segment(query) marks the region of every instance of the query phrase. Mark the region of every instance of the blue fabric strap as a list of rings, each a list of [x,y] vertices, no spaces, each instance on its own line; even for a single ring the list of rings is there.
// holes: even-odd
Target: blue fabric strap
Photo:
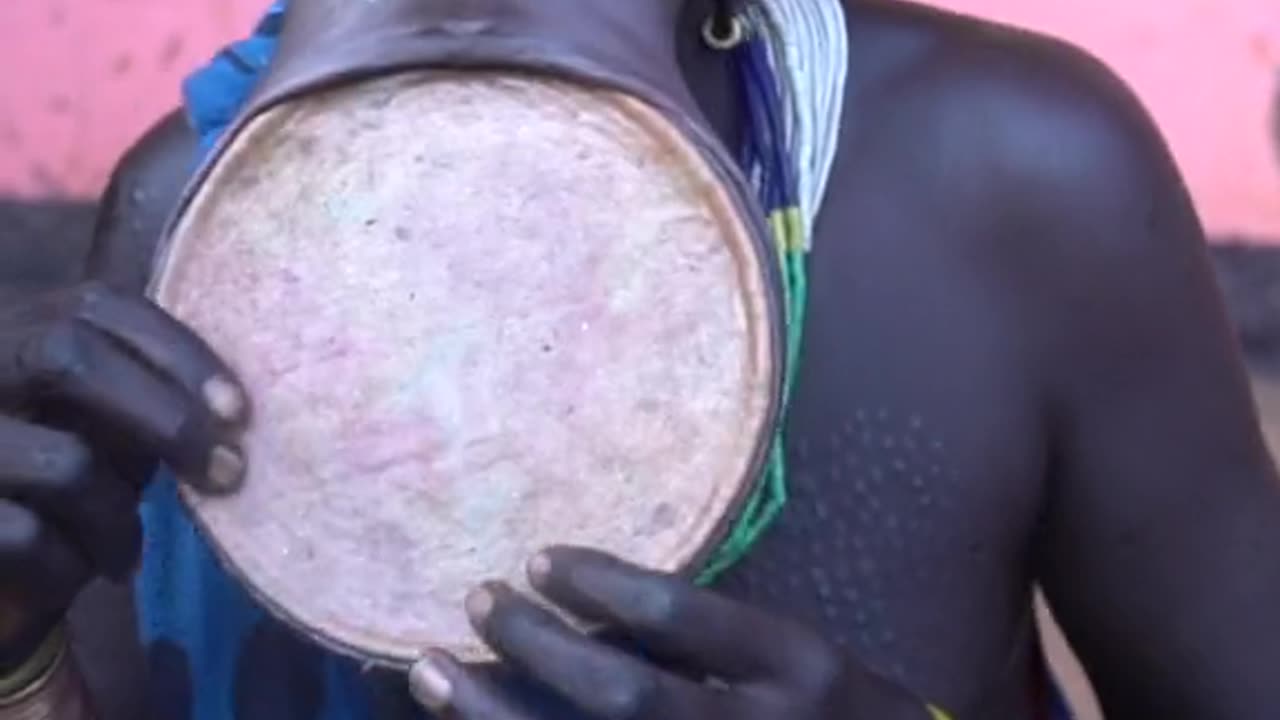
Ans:
[[[250,37],[230,45],[218,54],[207,66],[189,76],[183,84],[183,95],[188,121],[199,136],[202,156],[209,152],[229,125],[233,122],[256,84],[274,56],[283,24],[286,2],[277,0],[257,26]]]

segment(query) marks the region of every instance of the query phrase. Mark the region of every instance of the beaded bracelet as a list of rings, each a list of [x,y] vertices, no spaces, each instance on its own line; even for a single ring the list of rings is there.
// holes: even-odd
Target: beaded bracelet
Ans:
[[[930,704],[926,706],[932,720],[953,720],[951,715],[942,710],[936,706]]]

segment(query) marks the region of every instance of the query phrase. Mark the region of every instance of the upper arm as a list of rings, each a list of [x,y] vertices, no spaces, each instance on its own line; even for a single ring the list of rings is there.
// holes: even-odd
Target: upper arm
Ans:
[[[1171,157],[1141,107],[1114,79],[1094,69],[1071,78],[1075,96],[1047,123],[1057,131],[1057,146],[1035,161],[1022,187],[1023,228],[1035,231],[1043,266],[1033,268],[1043,292],[1036,337],[1046,374],[1048,426],[1052,428],[1051,473],[1038,572],[1060,620],[1087,667],[1110,717],[1220,718],[1235,720],[1271,717],[1280,709],[1280,685],[1274,678],[1280,654],[1280,488],[1260,430],[1240,355],[1215,285],[1200,224]]]
[[[165,226],[195,166],[198,140],[180,112],[175,111],[161,119],[125,154],[115,169],[102,200],[86,269],[86,276],[104,281],[126,292],[140,292],[146,287],[155,250]]]
[[[95,209],[90,202],[37,199],[0,200],[0,296],[41,291],[74,283],[81,276],[88,249]]]

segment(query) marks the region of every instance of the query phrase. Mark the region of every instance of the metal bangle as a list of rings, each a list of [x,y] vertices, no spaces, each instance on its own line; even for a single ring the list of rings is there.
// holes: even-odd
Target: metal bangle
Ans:
[[[59,625],[25,663],[15,671],[6,676],[0,678],[0,709],[27,700],[46,686],[68,654],[69,645],[65,628]]]

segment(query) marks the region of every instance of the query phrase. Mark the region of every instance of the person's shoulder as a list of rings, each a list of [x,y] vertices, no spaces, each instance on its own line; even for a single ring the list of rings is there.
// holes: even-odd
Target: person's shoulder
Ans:
[[[913,153],[944,168],[946,177],[964,180],[963,194],[972,206],[993,214],[992,221],[1024,231],[1044,227],[1075,228],[1075,233],[1031,233],[1049,244],[1060,238],[1071,245],[1043,248],[1074,253],[1092,252],[1096,261],[1110,262],[1119,253],[1136,257],[1168,240],[1157,233],[1092,232],[1079,221],[1089,219],[1099,227],[1141,222],[1154,204],[1189,207],[1181,177],[1160,132],[1136,93],[1104,62],[1080,47],[1043,34],[929,8],[898,2],[855,4],[855,22],[862,13],[863,33],[870,43],[896,37],[898,45],[912,48],[891,72],[881,72],[869,103],[884,108],[897,127],[909,126],[916,135]],[[1196,235],[1194,215],[1181,218],[1183,238]],[[1143,249],[1144,237],[1156,243]]]
[[[174,111],[160,119],[125,153],[117,164],[101,199],[87,271],[87,275],[128,291],[140,291],[145,287],[152,257],[165,224],[194,168],[198,141],[181,112]]]
[[[932,140],[966,148],[969,155],[1021,179],[1094,184],[1098,178],[1119,171],[1145,171],[1166,154],[1162,139],[1137,95],[1107,64],[1079,46],[1039,33],[935,9],[895,2],[861,5],[864,35],[899,38],[898,45],[916,47],[889,73],[883,73],[876,91],[881,99],[912,110]]]

